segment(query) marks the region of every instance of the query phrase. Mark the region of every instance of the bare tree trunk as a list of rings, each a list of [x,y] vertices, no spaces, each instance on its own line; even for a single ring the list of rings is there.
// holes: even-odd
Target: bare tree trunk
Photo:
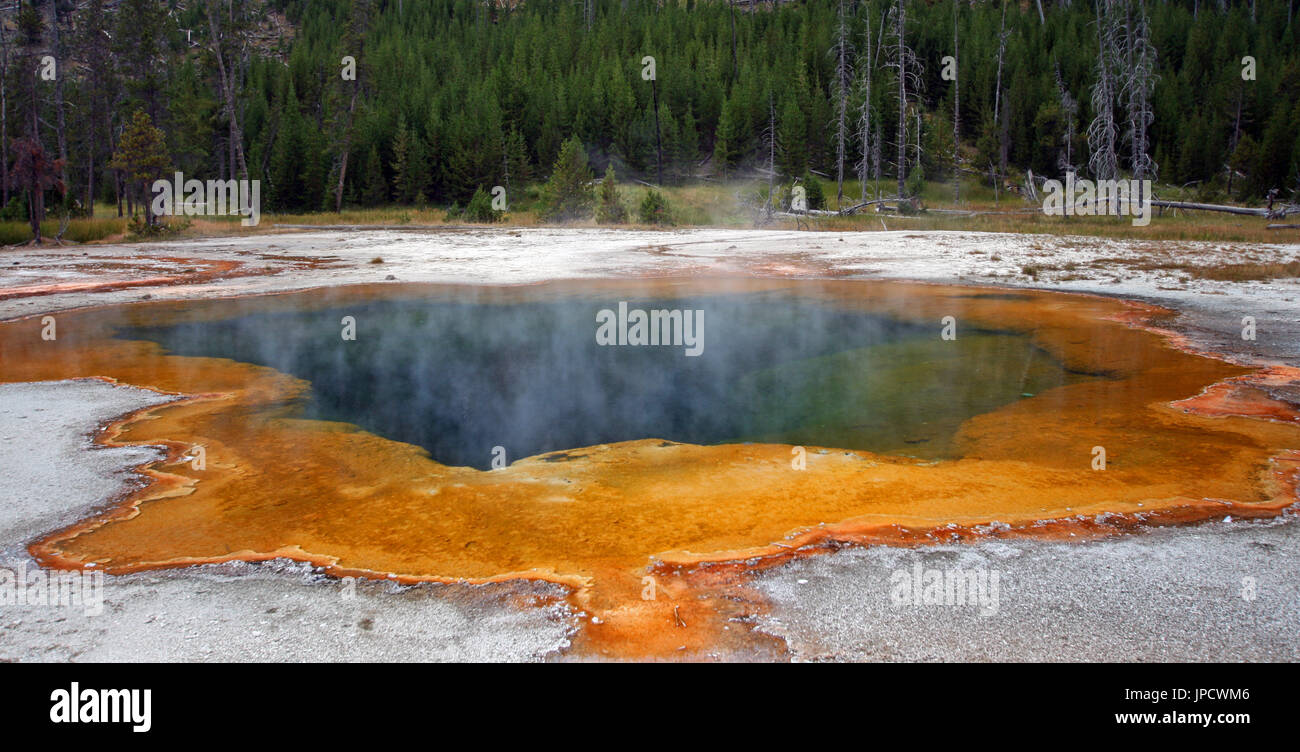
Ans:
[[[59,158],[62,162],[61,173],[60,177],[65,187],[69,185],[67,174],[68,166],[66,136],[66,126],[63,87],[64,76],[56,74],[55,79],[56,137]],[[47,6],[49,10],[49,26],[51,34],[52,52],[58,66],[64,65],[59,33],[57,3],[51,2]]]
[[[1264,208],[1253,208],[1233,206],[1152,199],[1151,204],[1158,207],[1202,211],[1211,211],[1242,215],[1265,216],[1270,216],[1270,209]]]
[[[87,163],[87,198],[83,209],[88,212],[88,216],[94,217],[94,184],[95,162],[95,149],[96,141],[93,127],[92,125],[90,137],[90,144]],[[92,119],[94,114],[92,105]]]
[[[953,127],[953,164],[954,204],[960,203],[960,179],[959,160],[960,152],[959,148],[960,140],[960,108],[959,85],[960,78],[959,67],[959,40],[958,25],[960,0],[954,0],[954,78],[953,82],[954,94]]]
[[[999,42],[995,94],[994,123],[998,129],[999,151],[998,178],[1006,171],[1007,152],[1006,135],[1004,125],[1006,120],[1002,112],[1001,105],[1002,76],[1004,57],[1008,35],[1005,29],[1005,22],[1006,0],[1003,0],[999,33]],[[995,202],[997,194],[995,186]]]
[[[41,224],[44,213],[44,194],[40,189],[29,190],[29,217],[33,235],[33,243],[37,245],[42,243]]]
[[[8,154],[9,144],[7,128],[7,90],[9,51],[4,25],[0,23],[0,181],[3,198],[3,203],[6,207],[9,202],[9,187]]]
[[[117,211],[117,215],[119,218],[123,217],[123,196],[121,170],[113,169],[113,176],[114,192]],[[108,141],[109,153],[112,154],[116,152],[116,140],[113,128],[112,117],[110,113],[106,117],[108,125]]]
[[[656,132],[657,166],[657,183],[661,188],[663,184],[662,175],[662,141],[657,92],[657,77],[651,77],[652,91],[652,101],[654,109]]]
[[[776,208],[772,202],[772,191],[776,190],[776,100],[772,99],[772,95],[768,93],[767,98],[767,216],[772,217],[772,209]]]
[[[1076,126],[1076,118],[1078,110],[1078,102],[1071,96],[1066,88],[1061,72],[1059,62],[1055,66],[1055,80],[1061,104],[1061,109],[1066,121],[1064,160],[1063,164],[1058,165],[1064,174],[1075,172],[1073,162],[1072,149]]]
[[[873,55],[870,16],[871,18],[870,5],[868,7],[866,30],[866,63],[864,73],[865,82],[863,103],[860,110],[858,123],[861,154],[858,170],[860,185],[860,197],[862,202],[866,201],[866,186],[874,152],[871,129],[872,89],[872,69],[875,63]]]
[[[40,141],[40,123],[38,98],[39,84],[33,79],[30,88],[31,99],[29,109],[31,116],[28,126],[28,131],[29,137],[35,141]]]
[[[1142,0],[1136,0],[1136,15],[1131,7],[1126,9],[1126,48],[1128,60],[1128,74],[1124,81],[1129,128],[1127,132],[1133,177],[1139,180],[1155,176],[1158,168],[1149,154],[1148,129],[1154,119],[1150,101],[1155,85],[1155,64],[1156,50],[1150,41],[1149,22]]]
[[[898,47],[898,61],[899,69],[898,84],[899,88],[898,99],[897,165],[897,190],[899,198],[903,198],[905,194],[906,164],[906,142],[907,64],[905,38],[905,0],[898,0],[896,20],[896,36]]]
[[[737,42],[735,24],[735,0],[729,0],[728,4],[729,6],[731,34],[732,82],[736,80],[738,76],[737,49]]]
[[[842,206],[843,198],[844,164],[846,156],[845,149],[847,130],[848,82],[847,53],[847,35],[845,15],[844,0],[839,1],[839,27],[837,44],[838,52],[837,74],[838,88],[837,149],[837,207]]]
[[[921,112],[921,108],[919,104],[912,109],[915,123],[915,154],[914,165],[920,169],[923,153],[923,146],[922,142],[923,134],[923,128]]]
[[[345,182],[352,143],[355,111],[361,85],[362,69],[358,69],[352,80],[352,89],[341,150],[338,180],[335,189],[335,211],[341,213]],[[370,3],[360,0],[353,0],[348,30],[345,36],[346,43],[355,47],[358,54],[364,46],[364,40],[369,18]]]
[[[343,144],[340,157],[340,165],[337,184],[335,190],[335,212],[341,212],[345,181],[350,152],[352,135],[353,119],[358,93],[358,82],[354,79],[352,94],[348,112]]]
[[[23,61],[23,65],[28,68],[30,80],[29,86],[30,98],[29,110],[30,114],[29,136],[35,148],[41,148],[39,127],[40,123],[38,98],[39,84],[37,78],[30,73],[34,68],[36,50],[29,44],[25,42],[28,53]],[[38,180],[37,185],[27,189],[29,214],[34,237],[33,243],[39,244],[42,240],[40,223],[44,218],[44,192],[40,189]]]
[[[1118,160],[1116,148],[1116,131],[1114,115],[1114,105],[1116,85],[1114,80],[1117,60],[1116,19],[1108,0],[1098,0],[1096,21],[1098,42],[1097,81],[1092,90],[1092,105],[1095,115],[1088,128],[1088,140],[1090,151],[1088,165],[1090,171],[1096,179],[1114,179],[1118,172]]]
[[[220,30],[215,2],[209,5],[209,23],[211,35],[210,43],[217,62],[226,113],[228,118],[232,155],[232,167],[236,159],[241,171],[241,178],[248,180],[248,171],[242,144],[242,132],[239,128],[234,98],[233,83],[229,78],[221,50],[220,39]],[[233,6],[230,10],[233,18]]]
[[[1232,165],[1232,155],[1235,151],[1240,138],[1240,128],[1243,94],[1239,88],[1239,93],[1236,111],[1233,135],[1228,152],[1229,161],[1226,165],[1227,173],[1226,193],[1230,198],[1232,195],[1232,184],[1235,171]]]
[[[880,196],[880,184],[883,158],[882,152],[883,135],[881,121],[877,119],[875,131],[875,136],[872,146],[872,158],[874,193],[877,198]]]

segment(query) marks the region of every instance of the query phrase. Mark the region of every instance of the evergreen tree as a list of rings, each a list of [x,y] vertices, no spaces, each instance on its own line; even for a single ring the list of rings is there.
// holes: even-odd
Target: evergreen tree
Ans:
[[[424,140],[407,125],[404,116],[399,116],[393,147],[393,160],[391,166],[393,174],[393,196],[399,203],[422,203],[427,197],[425,192],[428,185],[428,164],[425,151]]]
[[[285,95],[281,103],[280,122],[277,137],[271,153],[268,198],[272,207],[278,211],[297,212],[318,210],[323,204],[325,193],[325,174],[322,166],[319,133],[300,112],[294,84],[289,80]]]
[[[726,176],[739,165],[744,152],[745,128],[739,121],[734,100],[729,100],[722,107],[717,127],[713,156],[713,168],[719,175]]]
[[[583,218],[590,214],[594,196],[591,184],[592,178],[585,149],[581,141],[575,136],[565,141],[553,168],[552,174],[542,191],[542,206],[541,215],[547,220],[566,221]]]
[[[516,128],[512,127],[506,139],[505,150],[505,186],[508,190],[514,185],[521,185],[532,179],[532,171],[528,157],[526,144],[522,133]]]
[[[137,109],[118,142],[118,148],[110,164],[113,168],[122,170],[134,194],[144,206],[145,225],[149,227],[156,226],[157,219],[152,212],[152,203],[149,199],[149,189],[152,182],[165,176],[171,169],[171,160],[168,154],[165,138],[161,130],[154,126],[153,121],[143,109]]]
[[[1256,0],[1255,7],[1198,0],[1102,0],[1038,4],[893,1],[760,4],[742,13],[723,3],[627,4],[614,13],[593,5],[590,17],[556,2],[521,3],[491,11],[459,0],[401,3],[362,1],[165,3],[154,0],[19,2],[0,35],[0,141],[23,136],[68,159],[61,169],[87,204],[127,188],[107,159],[138,108],[164,133],[169,160],[192,176],[261,178],[276,205],[306,210],[339,205],[345,196],[364,203],[467,202],[480,186],[508,185],[512,196],[558,159],[565,138],[573,135],[628,177],[655,179],[657,118],[663,138],[665,180],[689,177],[706,155],[716,176],[743,177],[745,167],[768,163],[769,102],[774,103],[782,172],[794,177],[809,169],[839,176],[839,162],[852,160],[860,178],[902,178],[918,164],[931,177],[951,169],[953,146],[963,143],[960,159],[992,174],[1030,170],[1059,176],[1062,160],[1100,177],[1163,171],[1163,180],[1258,203],[1273,188],[1291,189],[1300,177],[1295,135],[1300,129],[1300,46],[1289,0]],[[960,94],[934,62],[956,52],[954,22],[960,29]],[[47,51],[62,49],[57,82],[31,75]],[[860,82],[846,99],[847,39],[865,42],[855,52]],[[639,60],[656,54],[656,84],[641,79]],[[355,58],[357,78],[340,78],[341,57]],[[1241,59],[1255,57],[1255,79],[1243,80]],[[853,118],[853,138],[840,139],[844,119]],[[287,19],[292,33],[269,37]],[[953,137],[935,135],[950,124]]]
[[[808,149],[805,118],[797,97],[792,94],[788,94],[783,98],[777,135],[778,167],[783,175],[793,177],[802,176],[808,169]]]
[[[612,164],[608,166],[598,191],[598,200],[594,217],[599,224],[618,224],[626,221],[627,213],[618,190],[614,169]]]
[[[387,183],[384,176],[381,160],[377,146],[372,144],[367,154],[363,170],[361,199],[363,204],[367,206],[376,206],[386,203],[389,199]]]

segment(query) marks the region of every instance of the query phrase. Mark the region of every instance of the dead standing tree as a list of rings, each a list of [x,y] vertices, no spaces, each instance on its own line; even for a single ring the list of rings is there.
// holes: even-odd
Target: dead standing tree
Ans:
[[[1055,67],[1055,81],[1062,111],[1065,122],[1065,132],[1063,138],[1064,147],[1058,159],[1058,167],[1062,173],[1070,173],[1075,172],[1072,150],[1076,131],[1079,103],[1069,92],[1064,83],[1058,62]]]
[[[908,133],[907,114],[911,99],[909,92],[917,92],[920,88],[921,64],[906,43],[906,23],[905,0],[898,0],[890,12],[892,23],[892,38],[888,48],[888,66],[894,70],[896,78],[898,111],[896,142],[897,195],[901,199],[906,197]]]
[[[960,200],[960,107],[959,84],[960,75],[959,70],[959,42],[958,29],[960,2],[954,0],[953,31],[953,64],[954,68],[953,89],[954,108],[953,113],[953,168],[954,204],[958,204]]]
[[[232,179],[236,163],[239,167],[242,179],[247,180],[249,175],[243,147],[243,135],[238,122],[234,88],[233,71],[229,71],[222,53],[221,42],[222,38],[219,17],[220,10],[219,3],[211,2],[208,8],[210,35],[210,47],[217,63],[220,86],[229,127],[230,169]],[[230,11],[233,18],[233,4]]]
[[[56,73],[54,83],[54,93],[56,137],[62,184],[66,187],[68,183],[67,168],[67,147],[65,106],[64,97],[64,76]],[[51,2],[46,6],[49,13],[45,28],[49,35],[49,47],[57,65],[64,65],[64,58],[59,29],[59,20],[58,3]]]
[[[735,8],[736,0],[729,0],[728,4],[729,8],[731,39],[731,75],[730,82],[734,83],[738,77],[737,47],[737,43],[735,21]]]
[[[995,204],[998,200],[998,193],[1000,177],[1005,171],[1005,165],[1007,153],[1005,129],[1000,125],[1006,123],[1001,113],[1002,104],[1001,99],[1003,66],[1007,41],[1010,33],[1005,29],[1006,2],[1003,0],[1001,10],[1001,18],[999,32],[999,43],[997,59],[997,70],[995,88],[995,104],[993,113],[994,125],[998,130],[998,142],[999,160],[997,174],[992,176],[992,180],[995,196]],[[993,167],[990,163],[990,173]]]
[[[344,45],[347,52],[351,53],[353,69],[349,80],[340,77],[350,88],[349,104],[344,117],[337,169],[337,180],[335,184],[335,212],[341,212],[342,208],[347,168],[354,136],[354,122],[357,103],[360,92],[362,71],[356,59],[362,51],[369,14],[369,0],[354,0],[351,6],[349,23],[344,35]]]
[[[1125,4],[1123,33],[1126,56],[1126,67],[1121,93],[1126,105],[1127,128],[1124,134],[1130,156],[1133,179],[1156,178],[1158,167],[1149,154],[1148,129],[1154,120],[1151,100],[1157,78],[1155,71],[1156,51],[1150,40],[1149,23],[1143,0],[1128,0]]]
[[[111,107],[116,87],[112,67],[101,63],[112,59],[111,40],[107,28],[107,19],[103,0],[92,0],[78,23],[77,30],[79,35],[75,44],[76,54],[85,71],[88,96],[86,101],[88,133],[85,143],[86,152],[85,209],[92,217],[96,193],[96,172],[102,144],[107,141],[112,151]]]
[[[657,187],[663,186],[662,159],[663,154],[662,137],[662,130],[660,122],[659,105],[657,90],[657,71],[650,78],[652,93],[652,103],[654,114],[656,141],[656,175]]]
[[[9,48],[5,25],[0,22],[0,197],[4,206],[8,206],[9,198],[9,179],[8,158],[3,153],[8,149],[8,94],[9,62]]]
[[[860,199],[864,204],[867,200],[867,192],[866,185],[871,171],[873,156],[877,161],[879,157],[878,146],[873,143],[872,132],[872,72],[875,62],[873,55],[870,5],[868,8],[866,30],[866,45],[865,56],[859,64],[860,72],[858,82],[862,98],[857,125],[858,137],[861,149],[860,157],[857,166],[857,173],[860,183]],[[875,172],[878,176],[878,164]]]
[[[1094,115],[1087,132],[1087,137],[1090,153],[1088,164],[1090,173],[1097,179],[1115,179],[1118,173],[1117,134],[1114,106],[1117,89],[1119,33],[1118,19],[1113,7],[1114,0],[1098,0],[1096,24],[1098,44],[1096,63],[1097,79],[1093,87],[1091,98]]]
[[[843,206],[843,196],[844,167],[846,158],[846,144],[848,133],[848,103],[851,80],[849,59],[852,53],[852,48],[848,34],[845,4],[845,0],[840,0],[838,10],[838,27],[836,43],[832,50],[836,54],[837,112],[836,138],[837,142],[837,206]]]
[[[775,108],[773,95],[769,91],[769,118],[768,125],[763,134],[769,153],[768,176],[768,190],[764,221],[770,220],[775,209],[775,199],[774,195],[776,170],[775,157],[777,134]]]

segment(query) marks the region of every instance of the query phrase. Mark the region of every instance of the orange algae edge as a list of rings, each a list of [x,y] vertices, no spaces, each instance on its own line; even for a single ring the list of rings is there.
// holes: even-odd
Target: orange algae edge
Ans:
[[[574,605],[593,616],[576,640],[577,652],[618,657],[700,655],[723,639],[726,619],[763,607],[739,583],[746,571],[845,543],[911,544],[1025,535],[1075,541],[1149,525],[1276,515],[1298,499],[1300,420],[1292,407],[1269,397],[1258,384],[1294,379],[1299,373],[1250,369],[1191,353],[1156,329],[1162,309],[1092,296],[890,282],[729,280],[586,281],[475,290],[480,299],[501,302],[571,296],[680,295],[783,290],[832,305],[935,325],[953,315],[963,326],[1024,333],[1068,368],[1112,377],[1059,387],[968,419],[955,437],[955,459],[936,461],[808,446],[806,471],[792,470],[790,444],[700,446],[643,439],[571,450],[561,461],[532,457],[490,472],[438,464],[422,449],[341,424],[299,419],[284,406],[310,385],[272,369],[228,360],[167,355],[154,343],[113,339],[96,310],[59,314],[59,340],[42,341],[38,318],[0,324],[6,382],[99,377],[185,396],[182,400],[127,416],[101,441],[166,445],[169,458],[141,469],[154,481],[105,513],[32,543],[31,552],[44,566],[71,568],[93,564],[111,574],[215,562],[285,557],[312,563],[332,574],[394,579],[403,583],[537,579],[568,585]],[[464,287],[365,286],[241,299],[241,312],[325,307],[396,295],[432,299],[464,293]],[[126,310],[132,320],[153,324],[227,315],[228,301],[134,303]],[[194,446],[204,447],[207,468],[195,471],[184,456]],[[1107,469],[1093,470],[1093,447],[1105,447]],[[648,600],[648,577],[658,591]]]

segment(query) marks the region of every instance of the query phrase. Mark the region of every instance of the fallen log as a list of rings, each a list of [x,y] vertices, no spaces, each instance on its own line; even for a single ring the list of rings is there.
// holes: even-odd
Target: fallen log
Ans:
[[[874,199],[841,209],[837,212],[830,212],[828,213],[843,215],[850,215],[855,213],[860,210],[870,206],[889,203],[913,203],[913,199],[893,197]]]
[[[1261,216],[1269,216],[1269,210],[1264,208],[1254,208],[1186,202],[1151,199],[1151,206],[1189,210],[1212,211],[1244,215]]]

